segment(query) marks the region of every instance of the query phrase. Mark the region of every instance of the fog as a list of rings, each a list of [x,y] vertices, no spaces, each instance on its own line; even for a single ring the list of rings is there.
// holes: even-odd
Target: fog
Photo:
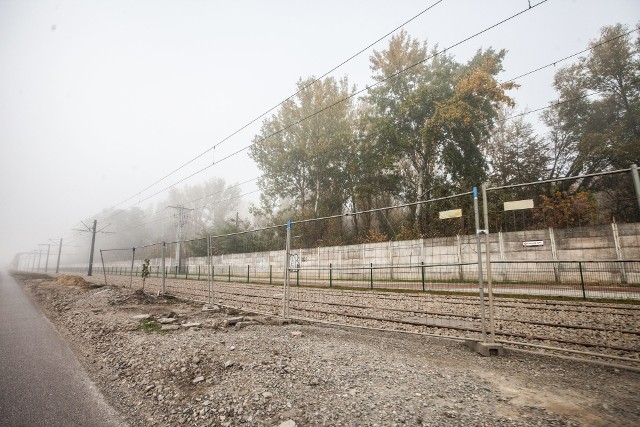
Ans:
[[[246,148],[259,128],[261,115],[293,93],[296,80],[328,71],[423,10],[436,1],[301,2],[291,0],[226,2],[182,1],[22,1],[0,0],[0,225],[0,266],[8,265],[17,253],[37,251],[43,268],[49,243],[52,253],[63,238],[63,253],[87,259],[91,233],[83,232],[97,219],[99,230],[123,234],[112,214],[119,210],[127,211],[148,230],[154,226],[171,235],[172,220],[166,206],[189,202],[211,180],[222,179],[227,186],[236,186],[239,197],[223,213],[248,217],[248,207],[259,199],[255,179],[261,173],[248,157]],[[640,5],[637,1],[549,1],[448,51],[462,62],[481,48],[508,49],[502,76],[505,81],[585,49],[602,27],[620,22],[632,27],[638,24]],[[404,27],[411,36],[446,48],[528,7],[527,0],[486,1],[446,1],[439,3]],[[516,99],[519,111],[539,109],[555,99],[552,83],[555,66],[518,80],[521,87],[510,94]],[[369,57],[373,49],[386,49],[387,37],[330,75],[345,76],[360,89],[370,82]],[[122,242],[98,233],[96,249]],[[144,233],[129,238],[130,244],[144,244]],[[536,122],[536,114],[527,119]]]

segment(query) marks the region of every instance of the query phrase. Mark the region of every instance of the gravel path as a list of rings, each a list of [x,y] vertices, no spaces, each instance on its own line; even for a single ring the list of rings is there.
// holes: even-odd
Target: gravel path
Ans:
[[[277,318],[224,310],[204,311],[197,305],[109,286],[95,287],[65,278],[57,280],[17,276],[72,345],[86,369],[114,407],[118,408],[133,426],[295,426],[428,426],[472,425],[501,426],[556,425],[640,425],[640,373],[542,356],[510,352],[502,358],[483,358],[454,341],[412,335],[303,324],[279,324]]]
[[[633,305],[564,301],[498,299],[495,308],[496,340],[513,348],[536,350],[541,346],[547,351],[640,368],[640,307]],[[454,337],[479,336],[481,325],[478,298],[452,295],[436,295],[425,293],[392,293],[364,290],[360,291],[291,287],[289,315],[303,318],[336,323]],[[282,286],[216,282],[212,288],[213,301],[248,310],[280,314],[282,305]],[[167,278],[165,292],[197,301],[208,301],[207,282]],[[140,277],[108,276],[109,283],[136,288],[141,286]],[[147,290],[161,291],[161,279],[151,278],[147,282]]]

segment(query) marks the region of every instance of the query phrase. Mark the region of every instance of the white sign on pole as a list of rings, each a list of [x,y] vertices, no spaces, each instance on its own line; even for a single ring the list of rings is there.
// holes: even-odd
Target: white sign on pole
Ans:
[[[532,199],[528,199],[526,200],[520,200],[516,201],[504,202],[504,211],[517,210],[527,209],[531,209],[535,206]]]
[[[455,210],[441,211],[439,213],[439,219],[450,219],[455,218],[462,217],[462,209],[453,209]]]

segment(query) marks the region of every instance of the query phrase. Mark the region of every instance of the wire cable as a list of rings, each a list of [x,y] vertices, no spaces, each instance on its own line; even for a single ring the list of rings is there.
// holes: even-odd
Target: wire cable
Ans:
[[[375,87],[400,75],[431,59],[463,44],[533,9],[547,2],[549,0],[543,0],[518,12],[455,43],[428,56],[421,60],[391,74],[388,76],[348,95],[264,137],[253,141],[252,143],[229,154],[216,162],[206,166],[174,183],[148,196],[127,208],[127,210],[173,187],[234,156],[261,142],[273,137],[342,103],[370,90]],[[193,159],[140,192],[135,194],[138,195],[165,179],[188,164],[212,150],[215,146],[197,156]],[[343,62],[343,64],[355,57],[383,38],[396,31],[400,26],[395,29],[355,55],[351,58]],[[426,9],[406,22],[410,22],[441,2],[436,2]],[[254,120],[254,122],[286,101],[297,94],[304,89],[300,90],[271,109],[266,113]],[[307,88],[320,79],[321,77],[305,87]],[[135,195],[127,199],[128,200],[136,196]]]
[[[137,193],[110,208],[112,209],[140,195],[200,158],[212,151],[217,147],[256,122],[300,93],[360,55],[370,48],[409,23],[413,21],[445,0],[438,0],[422,11],[405,21],[400,25],[368,45],[350,57],[328,71],[324,73],[319,77],[297,91],[250,121],[215,144],[209,148],[175,169]],[[197,172],[197,174],[216,164],[215,160],[211,165],[204,168]]]

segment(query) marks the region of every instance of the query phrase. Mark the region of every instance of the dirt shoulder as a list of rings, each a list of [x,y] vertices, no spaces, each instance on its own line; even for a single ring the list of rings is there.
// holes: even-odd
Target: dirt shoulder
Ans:
[[[202,307],[173,299],[137,294],[123,288],[93,285],[73,278],[56,279],[20,274],[15,275],[67,340],[90,375],[113,406],[122,412],[132,426],[169,425],[211,426],[318,426],[573,425],[640,425],[640,377],[638,373],[549,357],[510,352],[502,358],[482,358],[458,342],[420,336],[303,324],[279,324],[277,319],[225,310],[202,311]]]

